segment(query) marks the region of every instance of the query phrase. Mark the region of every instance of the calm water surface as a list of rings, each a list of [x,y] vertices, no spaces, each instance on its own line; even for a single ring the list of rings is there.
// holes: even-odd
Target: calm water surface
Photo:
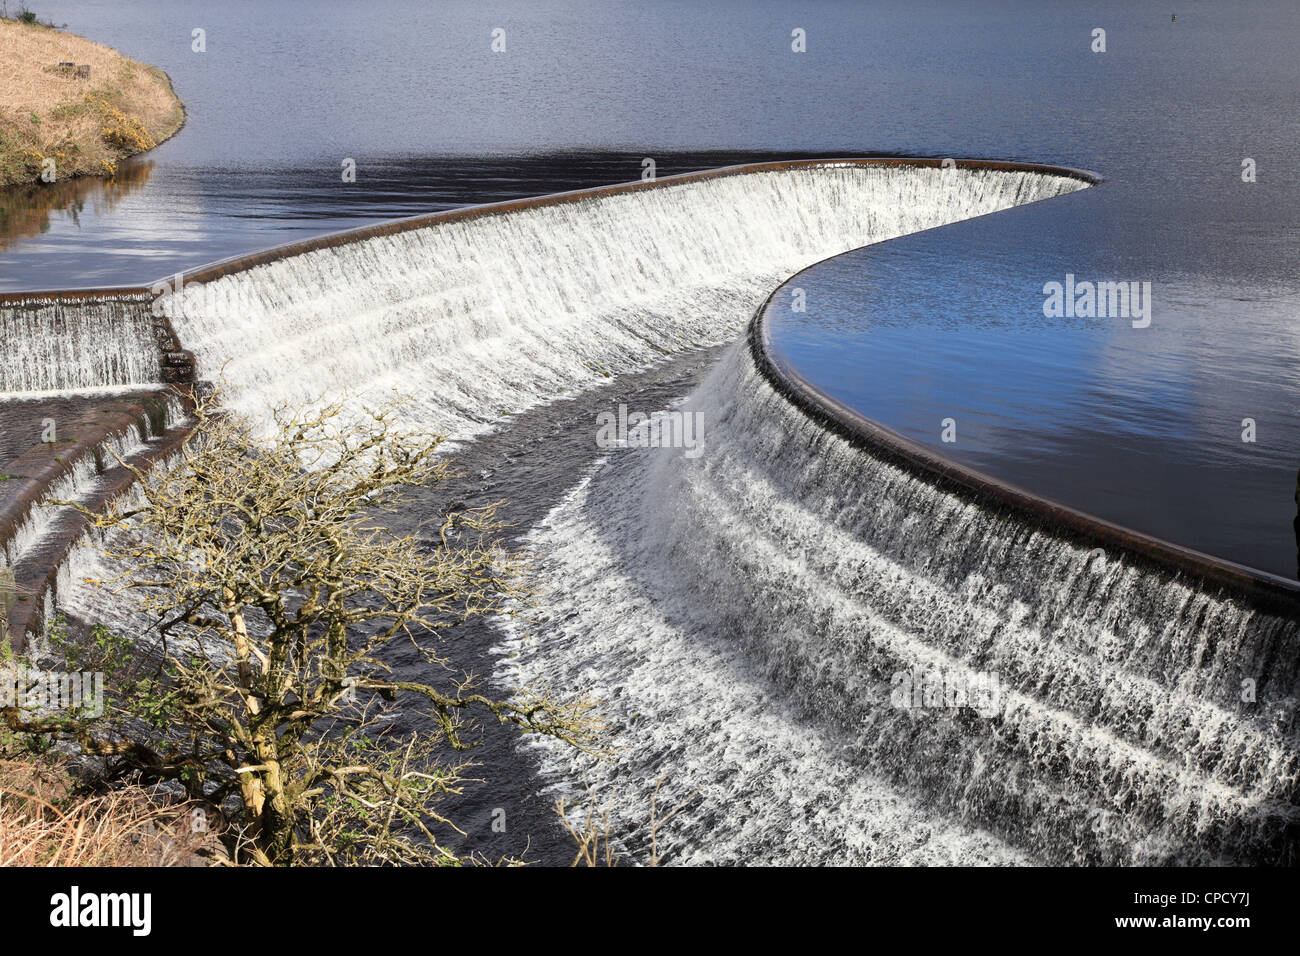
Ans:
[[[848,255],[807,274],[809,313],[780,325],[777,342],[820,384],[880,421],[1019,484],[1164,537],[1288,576],[1296,575],[1295,484],[1300,458],[1300,180],[1297,176],[1300,4],[1182,2],[1169,9],[1130,3],[785,2],[341,3],[47,2],[37,12],[169,72],[189,114],[185,130],[108,184],[79,183],[0,196],[0,290],[140,283],[203,262],[372,221],[453,206],[638,178],[643,157],[656,157],[661,174],[772,156],[865,153],[984,157],[1066,164],[1100,172],[1106,184],[1067,198]],[[1144,330],[1118,320],[1045,319],[1041,286],[1070,272],[1082,278],[1152,282],[1154,321]],[[958,442],[941,444],[938,422],[956,419]],[[790,31],[806,29],[808,53],[790,53]],[[491,53],[491,30],[506,29],[507,52]],[[340,182],[343,159],[356,159],[358,182]],[[193,29],[206,30],[207,53],[191,52]],[[1091,52],[1093,29],[1106,29],[1107,52]],[[1257,442],[1241,442],[1242,419],[1255,419]],[[1257,182],[1240,179],[1245,158],[1255,160]]]

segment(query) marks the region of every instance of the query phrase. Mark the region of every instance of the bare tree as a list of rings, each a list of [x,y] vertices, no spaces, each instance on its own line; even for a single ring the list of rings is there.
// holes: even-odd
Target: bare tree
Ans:
[[[455,862],[436,835],[439,797],[462,790],[466,763],[445,758],[474,744],[465,734],[472,714],[586,748],[596,748],[602,731],[589,700],[559,701],[523,690],[503,699],[483,694],[469,678],[455,679],[439,647],[439,633],[472,618],[504,611],[519,594],[517,562],[497,546],[496,506],[446,513],[433,546],[384,530],[384,512],[402,506],[403,489],[440,484],[454,477],[437,438],[401,430],[396,402],[367,413],[366,428],[345,425],[342,406],[276,413],[270,435],[201,404],[196,431],[166,466],[138,476],[136,503],[90,519],[103,535],[105,553],[123,573],[99,585],[136,592],[160,635],[156,666],[122,669],[115,706],[98,722],[38,719],[10,708],[4,716],[12,730],[59,734],[147,780],[180,780],[193,798],[239,801],[237,855],[260,865]],[[446,686],[393,678],[380,652],[395,641],[412,641],[435,671],[450,674]],[[433,732],[402,737],[386,718],[394,707],[417,708],[431,716]]]

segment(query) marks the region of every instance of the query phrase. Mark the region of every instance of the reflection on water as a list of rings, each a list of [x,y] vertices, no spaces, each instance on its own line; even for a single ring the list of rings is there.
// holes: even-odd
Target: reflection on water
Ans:
[[[379,158],[359,162],[356,183],[343,183],[336,166],[325,164],[279,167],[194,167],[150,162],[139,175],[148,176],[148,187],[123,202],[129,191],[95,180],[61,184],[70,200],[61,204],[40,190],[11,197],[14,221],[32,222],[7,249],[0,245],[0,291],[150,284],[162,277],[223,258],[398,217],[426,214],[465,205],[496,202],[641,179],[644,155],[639,152],[602,150],[589,152],[540,152],[517,157],[438,156]],[[741,163],[819,156],[826,153],[746,151],[657,151],[655,172],[660,176]],[[39,205],[24,209],[34,196]]]
[[[63,217],[73,228],[79,228],[84,216],[103,217],[113,213],[124,198],[139,190],[149,179],[156,164],[151,160],[127,160],[119,164],[116,174],[111,178],[79,177],[48,184],[38,183],[0,189],[0,249],[10,248],[18,240],[39,236],[50,232],[52,216]]]
[[[1020,233],[972,223],[819,273],[824,286],[809,289],[809,318],[823,324],[799,358],[838,396],[902,432],[935,442],[935,422],[950,414],[961,422],[959,444],[941,450],[1082,508],[1201,549],[1289,575],[1296,569],[1294,473],[1300,442],[1300,177],[1291,176],[1300,127],[1293,91],[1300,85],[1300,3],[1258,0],[1246,6],[1186,0],[1175,24],[1125,0],[1098,0],[1084,8],[1022,0],[881,0],[870,5],[834,0],[799,7],[809,52],[790,53],[790,4],[784,0],[718,0],[705,6],[653,0],[635,4],[501,0],[492,7],[510,29],[510,53],[492,55],[479,3],[405,0],[359,5],[347,0],[271,4],[242,0],[204,6],[204,28],[221,40],[200,57],[178,40],[194,27],[192,8],[165,0],[42,0],[42,14],[169,72],[189,113],[187,128],[148,156],[157,163],[143,188],[84,182],[6,198],[0,290],[142,284],[213,260],[397,216],[640,178],[647,156],[661,175],[752,159],[881,153],[996,158],[1076,165],[1104,175],[1104,187],[1014,214]],[[1042,284],[1067,276],[1152,283],[1157,301],[1151,328],[1043,317]],[[1112,44],[1103,56],[1090,51],[1091,31],[1104,23]],[[1258,443],[1240,441],[1244,418],[1258,422]],[[357,182],[340,181],[342,158],[356,159]],[[1246,158],[1259,176],[1242,180]]]
[[[807,299],[804,314],[776,308],[770,315],[773,345],[813,383],[849,406],[938,452],[1074,508],[1204,552],[1291,578],[1297,572],[1296,468],[1300,439],[1300,338],[1294,331],[1300,300],[1292,263],[1268,254],[1268,236],[1278,234],[1288,213],[1254,212],[1269,227],[1239,241],[1234,264],[1199,255],[1163,242],[1132,242],[1133,215],[1155,213],[1139,186],[1111,180],[1094,189],[888,242],[819,264],[797,277]],[[1138,328],[1127,318],[1045,316],[1044,285],[1067,277],[1151,281],[1155,298],[1150,325]],[[1228,192],[1200,197],[1202,215],[1237,202]],[[951,417],[956,433],[947,441],[940,424]]]

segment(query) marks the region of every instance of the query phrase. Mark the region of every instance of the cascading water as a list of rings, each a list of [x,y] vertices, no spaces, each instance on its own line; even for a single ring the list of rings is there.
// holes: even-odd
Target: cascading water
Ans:
[[[39,624],[50,619],[55,610],[51,572],[58,569],[58,581],[67,585],[68,594],[85,587],[71,585],[67,560],[70,547],[75,553],[77,540],[86,529],[79,507],[98,509],[117,496],[124,483],[128,486],[133,477],[124,466],[146,470],[164,441],[184,435],[189,426],[188,412],[176,395],[168,395],[140,411],[139,418],[117,431],[112,431],[64,465],[62,473],[40,489],[39,496],[16,498],[27,509],[15,512],[18,520],[0,527],[0,568],[11,570],[25,600],[38,600],[45,613],[22,625],[16,636],[39,636]],[[121,608],[101,619],[109,621],[121,620]],[[35,634],[24,635],[21,628],[30,625],[38,628]]]
[[[73,296],[7,296],[0,303],[0,390],[0,398],[7,394],[51,393],[90,389],[120,391],[124,387],[161,383],[163,378],[148,302],[142,294],[125,294],[90,298]]]
[[[737,344],[683,410],[704,415],[706,447],[698,459],[675,449],[631,448],[613,453],[531,534],[543,596],[532,628],[510,625],[501,679],[601,699],[615,721],[617,757],[603,764],[545,742],[531,744],[551,785],[571,793],[583,778],[614,808],[617,838],[636,856],[656,781],[664,780],[660,809],[700,792],[658,839],[668,858],[679,862],[1132,863],[1289,862],[1295,854],[1300,751],[1295,704],[1300,685],[1298,622],[1210,592],[1170,572],[1084,548],[1015,515],[968,502],[826,431],[770,385],[746,342]],[[226,404],[258,417],[277,404],[412,395],[407,422],[467,440],[517,411],[654,364],[665,354],[733,339],[777,281],[813,261],[863,244],[1075,190],[1082,181],[1028,172],[829,165],[712,178],[445,221],[275,260],[178,293],[165,302],[181,341],[198,355],[201,377],[224,376]],[[59,592],[82,617],[113,618],[115,602],[72,581],[99,559],[83,546]],[[899,679],[992,689],[993,706],[978,708],[927,693],[898,700]]]
[[[399,392],[415,400],[408,413],[423,426],[463,439],[512,413],[604,381],[610,375],[646,367],[668,352],[726,342],[736,335],[771,287],[800,267],[850,248],[1083,188],[1083,180],[1034,172],[829,164],[679,182],[460,219],[307,252],[183,289],[162,301],[182,343],[197,356],[200,378],[224,378],[223,402],[237,410],[261,416],[269,405],[351,396],[372,401]]]
[[[513,627],[503,677],[563,694],[586,692],[607,702],[617,727],[618,759],[605,763],[538,743],[545,771],[556,784],[583,779],[616,808],[616,833],[642,832],[654,781],[665,778],[674,798],[699,790],[702,798],[658,838],[672,856],[688,862],[888,862],[949,856],[966,863],[1027,857],[1050,862],[1124,863],[1294,862],[1300,751],[1295,703],[1300,686],[1300,624],[1200,591],[1171,574],[1096,555],[1015,517],[966,502],[828,432],[776,391],[757,368],[748,342],[739,342],[683,408],[704,417],[707,450],[694,459],[675,448],[630,448],[616,452],[532,536],[546,599],[532,630]],[[989,687],[995,708],[948,706],[961,698],[897,696],[899,688],[928,681],[954,687]]]
[[[0,544],[0,563],[10,567],[17,566],[39,543],[69,508],[56,502],[81,502],[96,490],[101,480],[106,458],[111,461],[128,460],[144,449],[146,440],[138,425],[131,425],[125,434],[112,436],[98,453],[88,453],[79,458],[65,474],[51,483],[42,499],[27,512],[12,537]]]

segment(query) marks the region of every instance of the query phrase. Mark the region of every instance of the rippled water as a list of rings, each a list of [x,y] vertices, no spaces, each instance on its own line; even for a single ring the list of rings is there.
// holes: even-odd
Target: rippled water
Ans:
[[[186,129],[109,185],[69,184],[3,202],[0,290],[136,283],[229,255],[392,216],[640,177],[644,157],[657,158],[660,174],[779,154],[883,152],[1037,160],[1094,169],[1107,184],[1056,209],[1022,210],[1014,224],[975,224],[848,259],[809,276],[810,321],[822,343],[791,329],[786,344],[825,386],[866,413],[922,440],[937,441],[937,421],[951,414],[961,423],[958,444],[943,449],[1019,483],[1162,536],[1281,574],[1295,575],[1295,471],[1300,462],[1296,328],[1300,325],[1300,178],[1287,174],[1300,134],[1293,98],[1300,72],[1290,40],[1300,29],[1300,9],[1289,3],[1181,4],[1177,15],[1118,2],[1079,8],[1033,3],[827,3],[795,9],[778,2],[560,4],[554,7],[458,3],[104,4],[50,1],[41,13],[169,71],[190,114]],[[1039,289],[1066,274],[1152,282],[1155,304],[1152,328],[1044,320]],[[790,31],[807,31],[807,53],[790,52]],[[340,161],[357,160],[357,183],[341,182]],[[491,53],[492,28],[506,29],[506,53]],[[1107,52],[1091,52],[1093,29],[1107,30]],[[1257,442],[1241,442],[1242,419],[1256,420]],[[190,50],[194,28],[206,30],[207,53]],[[1242,160],[1255,160],[1257,182],[1241,182]]]

